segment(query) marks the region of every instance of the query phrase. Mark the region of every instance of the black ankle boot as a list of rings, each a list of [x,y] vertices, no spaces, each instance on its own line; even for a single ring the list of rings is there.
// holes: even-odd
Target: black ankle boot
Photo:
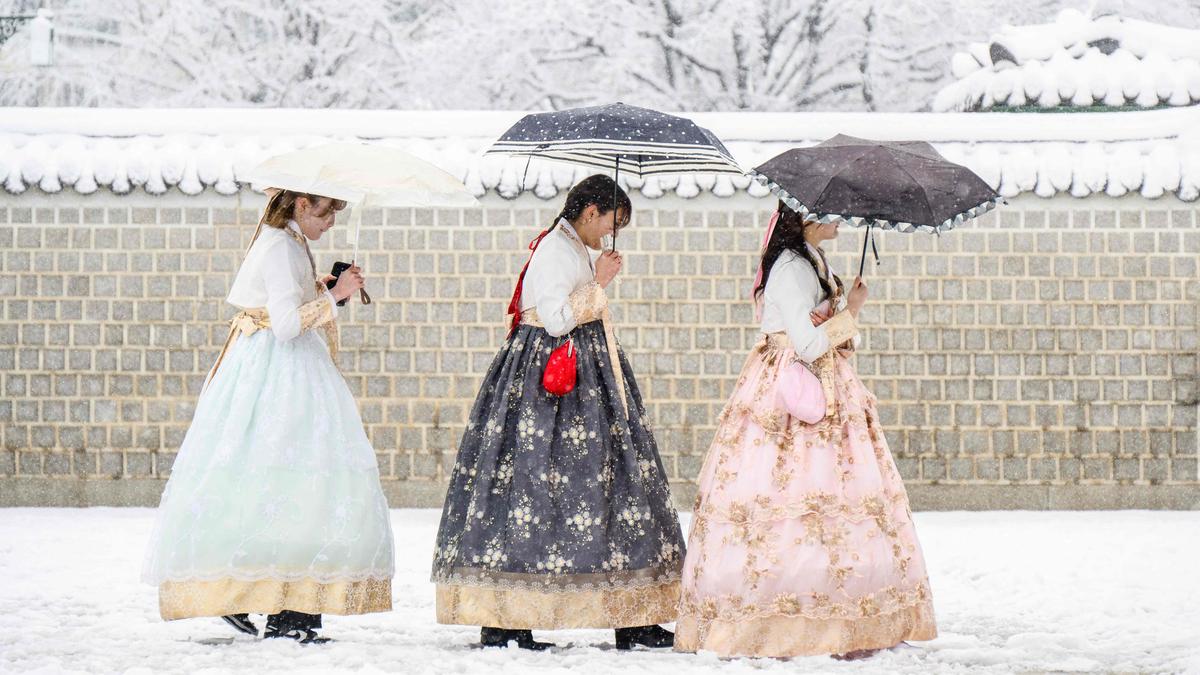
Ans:
[[[222,616],[221,619],[236,630],[243,633],[257,637],[258,633],[258,629],[249,619],[249,614],[242,613]]]
[[[616,649],[621,650],[631,650],[635,644],[651,648],[668,648],[674,645],[674,633],[656,625],[638,627],[620,628],[615,629]]]
[[[531,630],[513,630],[490,627],[481,627],[480,644],[485,647],[507,647],[510,641],[516,641],[518,648],[536,651],[541,651],[556,646],[552,643],[534,641]]]
[[[289,610],[285,610],[277,614],[268,616],[264,638],[286,638],[295,640],[303,644],[321,644],[331,642],[329,638],[319,636],[316,630],[322,626],[321,615],[308,614]]]

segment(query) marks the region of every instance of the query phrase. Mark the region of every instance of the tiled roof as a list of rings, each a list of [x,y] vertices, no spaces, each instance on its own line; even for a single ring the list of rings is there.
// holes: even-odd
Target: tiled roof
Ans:
[[[952,71],[957,80],[939,91],[932,104],[935,111],[984,110],[1000,107],[1137,107],[1184,106],[1200,104],[1200,31],[1111,16],[1092,19],[1075,10],[1064,10],[1053,24],[1007,27],[984,43],[975,43],[952,58]]]
[[[534,162],[525,176],[525,162],[481,154],[522,113],[449,111],[434,112],[230,109],[182,110],[40,109],[7,108],[0,118],[0,184],[11,194],[33,189],[48,193],[69,190],[85,194],[97,191],[198,194],[209,189],[225,195],[240,191],[246,170],[268,156],[317,143],[355,139],[403,148],[452,172],[478,196],[490,191],[511,198],[526,190],[549,200],[592,171],[568,165]],[[691,116],[718,135],[746,169],[790,147],[812,144],[841,132],[871,138],[928,140],[949,158],[974,169],[1006,197],[1032,192],[1042,196],[1139,193],[1149,199],[1172,193],[1187,201],[1200,197],[1200,107],[1137,112],[1069,114],[987,113],[699,113]],[[706,193],[725,198],[744,190],[757,197],[767,197],[766,189],[744,177],[685,175],[643,179],[621,177],[627,186],[652,199],[670,193],[687,199]]]

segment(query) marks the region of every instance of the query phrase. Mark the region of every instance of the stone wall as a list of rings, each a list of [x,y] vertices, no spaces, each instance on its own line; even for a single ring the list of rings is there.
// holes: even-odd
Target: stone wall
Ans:
[[[858,370],[879,399],[882,422],[916,508],[1200,508],[1197,466],[1197,374],[1200,225],[1195,207],[1175,199],[1026,197],[942,237],[882,233],[880,266],[868,262],[872,297]],[[222,302],[258,217],[258,196],[31,193],[0,198],[0,436],[0,505],[154,504],[190,420],[201,382],[223,342],[231,309]],[[365,213],[361,248],[374,304],[343,313],[340,365],[359,403],[393,506],[438,506],[477,384],[505,333],[503,312],[531,236],[557,212],[559,200],[488,198],[480,211],[385,210]],[[617,284],[614,314],[647,402],[679,503],[687,506],[716,418],[757,335],[747,295],[770,202],[742,194],[724,199],[705,194],[693,200],[635,198],[635,225],[620,238],[628,264]],[[847,278],[856,264],[862,231],[845,228],[830,253]],[[347,249],[344,224],[316,247],[321,268]]]

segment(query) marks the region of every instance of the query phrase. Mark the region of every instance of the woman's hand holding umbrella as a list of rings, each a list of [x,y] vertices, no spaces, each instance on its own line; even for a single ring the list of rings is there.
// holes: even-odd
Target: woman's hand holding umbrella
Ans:
[[[859,312],[864,305],[868,298],[869,293],[868,288],[863,281],[861,276],[857,275],[847,296],[847,308],[857,320]]]
[[[595,277],[597,282],[601,287],[606,288],[620,271],[623,263],[622,255],[614,251],[609,250],[602,253],[597,260],[595,264]]]

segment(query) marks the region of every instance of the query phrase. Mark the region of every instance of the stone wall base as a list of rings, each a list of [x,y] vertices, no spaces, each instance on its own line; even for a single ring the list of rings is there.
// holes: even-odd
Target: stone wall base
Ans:
[[[1200,510],[1200,485],[1032,485],[912,484],[907,486],[912,507],[915,511],[988,510]],[[158,479],[63,479],[24,477],[0,478],[0,507],[24,507],[157,506],[165,481]],[[444,484],[431,481],[402,481],[390,480],[383,483],[388,502],[392,508],[441,508],[446,488]],[[683,483],[671,486],[678,509],[690,511],[695,495],[695,484]]]

